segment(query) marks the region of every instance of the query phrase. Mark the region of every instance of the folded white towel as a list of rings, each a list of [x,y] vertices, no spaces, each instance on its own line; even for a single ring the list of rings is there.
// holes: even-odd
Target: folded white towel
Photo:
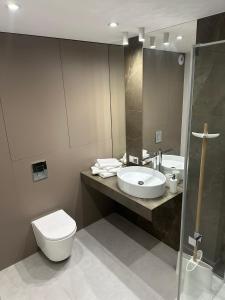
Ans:
[[[112,167],[111,168],[109,167],[105,169],[103,169],[99,168],[95,165],[91,167],[92,173],[93,175],[97,175],[104,172],[111,173],[112,173],[116,174],[121,167],[121,166],[116,168]]]
[[[111,177],[116,176],[116,173],[108,172],[102,172],[98,174],[100,175],[99,176],[102,178],[107,178]]]
[[[103,169],[110,168],[115,167],[113,168],[119,167],[123,164],[116,159],[114,158],[110,158],[108,159],[99,159],[95,160],[97,161],[95,165],[97,167]]]

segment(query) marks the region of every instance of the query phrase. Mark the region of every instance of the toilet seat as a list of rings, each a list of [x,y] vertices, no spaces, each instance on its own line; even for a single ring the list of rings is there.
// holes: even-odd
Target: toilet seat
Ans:
[[[58,211],[52,213],[38,219],[32,222],[32,225],[36,227],[36,228],[44,238],[51,241],[55,241],[62,240],[67,238],[75,233],[77,229],[76,222],[67,214],[62,210],[58,210]]]

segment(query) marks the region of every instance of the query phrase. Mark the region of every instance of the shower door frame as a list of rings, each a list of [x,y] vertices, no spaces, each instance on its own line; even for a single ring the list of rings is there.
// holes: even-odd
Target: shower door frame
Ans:
[[[206,43],[202,43],[196,44],[192,46],[191,55],[191,65],[189,81],[189,92],[190,90],[189,97],[190,101],[189,102],[188,121],[187,132],[187,140],[185,148],[185,163],[184,174],[183,189],[184,187],[182,201],[181,224],[180,245],[180,247],[178,260],[179,264],[179,266],[178,273],[179,271],[178,280],[178,285],[177,300],[180,300],[181,290],[182,268],[182,262],[184,239],[184,235],[186,211],[187,195],[188,178],[189,156],[190,142],[191,132],[192,110],[193,102],[193,98],[194,82],[196,54],[196,49],[203,47],[211,46],[221,44],[225,44],[225,40],[221,40],[219,41],[210,42]]]

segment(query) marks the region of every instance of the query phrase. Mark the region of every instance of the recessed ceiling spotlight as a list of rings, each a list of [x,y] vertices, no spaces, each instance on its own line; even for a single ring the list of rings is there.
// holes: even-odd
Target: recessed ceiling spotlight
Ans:
[[[10,11],[17,11],[19,9],[19,5],[14,2],[10,2],[6,4],[8,5],[7,6]]]
[[[166,46],[170,45],[169,44],[169,32],[165,32],[164,35],[163,40],[163,44]]]
[[[108,25],[109,27],[114,28],[118,27],[119,24],[116,22],[110,22]]]
[[[128,36],[128,32],[123,32],[123,43],[121,43],[125,46],[129,44]]]
[[[182,40],[183,38],[183,36],[181,35],[179,35],[175,38],[178,40]]]
[[[140,27],[138,30],[139,30],[139,42],[144,42],[145,40],[145,31],[144,27]]]
[[[156,48],[155,41],[155,36],[150,36],[150,49],[155,49]]]

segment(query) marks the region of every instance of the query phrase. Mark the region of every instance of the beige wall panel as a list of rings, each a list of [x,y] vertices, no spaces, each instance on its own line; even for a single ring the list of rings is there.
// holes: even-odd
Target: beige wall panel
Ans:
[[[17,260],[23,254],[24,248],[20,249],[20,238],[24,230],[24,226],[19,226],[21,219],[19,212],[20,208],[18,204],[17,197],[17,193],[15,187],[14,176],[9,153],[5,129],[3,119],[2,110],[0,106],[0,164],[1,168],[0,187],[0,241],[1,239],[0,248],[0,270],[13,263],[17,261]]]
[[[126,151],[126,138],[125,107],[125,92],[124,69],[124,49],[122,46],[118,46],[111,45],[109,48],[109,57],[110,79],[111,106],[112,118],[112,128],[113,150],[113,157],[121,157]]]
[[[110,103],[109,75],[108,56],[108,46],[103,44],[87,43],[75,41],[63,40],[61,42],[63,74],[69,123],[70,141],[72,147],[81,146],[103,141],[111,138],[111,126]]]
[[[102,199],[100,194],[96,199],[96,193],[89,192],[81,185],[80,174],[81,171],[90,167],[98,156],[103,157],[107,157],[111,152],[111,140],[107,140],[100,144],[93,144],[88,146],[80,147],[43,156],[36,157],[32,159],[19,160],[13,163],[15,178],[15,184],[18,196],[14,203],[16,206],[16,215],[20,220],[15,229],[17,233],[13,242],[16,246],[19,260],[35,252],[37,248],[31,225],[31,221],[36,218],[58,209],[63,209],[73,217],[75,218],[79,229],[84,227],[113,211],[112,210],[113,205],[111,200]],[[48,179],[33,183],[31,171],[32,161],[46,159],[48,167]],[[8,227],[11,220],[10,214],[8,214]],[[14,256],[17,254],[14,251]]]
[[[80,180],[80,172],[94,164],[96,158],[107,157],[112,155],[109,85],[109,74],[107,50],[107,46],[88,43],[78,43],[81,47],[77,55],[70,57],[69,64],[74,69],[78,62],[78,72],[72,73],[74,76],[71,82],[77,82],[77,88],[82,81],[83,86],[79,91],[75,88],[77,94],[69,103],[71,121],[73,125],[71,128],[73,147],[68,148],[68,133],[62,82],[62,71],[60,76],[59,52],[57,48],[57,40],[26,36],[0,34],[1,45],[0,50],[0,92],[3,97],[4,118],[0,109],[0,162],[2,173],[0,184],[0,238],[2,242],[0,253],[0,269],[8,266],[35,252],[37,248],[31,225],[33,219],[57,209],[63,209],[75,218],[79,229],[95,221],[113,211],[113,202],[100,194],[83,186]],[[34,183],[32,179],[31,164],[40,160],[46,160],[48,167],[48,179]],[[86,126],[86,121],[95,129],[90,136]],[[87,64],[81,64],[82,50],[85,49],[86,56],[82,61],[89,60]],[[10,144],[10,152],[8,146],[5,128],[4,117]],[[90,98],[84,98],[85,90],[89,91]],[[78,101],[78,105],[72,106],[74,99]],[[12,151],[14,161],[9,157]]]
[[[15,161],[16,160],[52,151],[68,145],[68,134],[64,95],[58,40],[32,36],[18,35],[0,34],[0,95],[2,99],[4,112],[12,157]]]
[[[70,162],[73,168],[75,192],[75,208],[74,213],[77,224],[79,229],[84,227],[104,216],[112,211],[113,207],[113,201],[101,194],[95,190],[87,187],[83,184],[81,184],[80,177],[80,171],[87,169],[95,163],[96,158],[106,158],[111,155],[112,147],[112,143],[110,139],[97,144],[90,144],[87,146],[83,146],[72,149],[70,153]]]

